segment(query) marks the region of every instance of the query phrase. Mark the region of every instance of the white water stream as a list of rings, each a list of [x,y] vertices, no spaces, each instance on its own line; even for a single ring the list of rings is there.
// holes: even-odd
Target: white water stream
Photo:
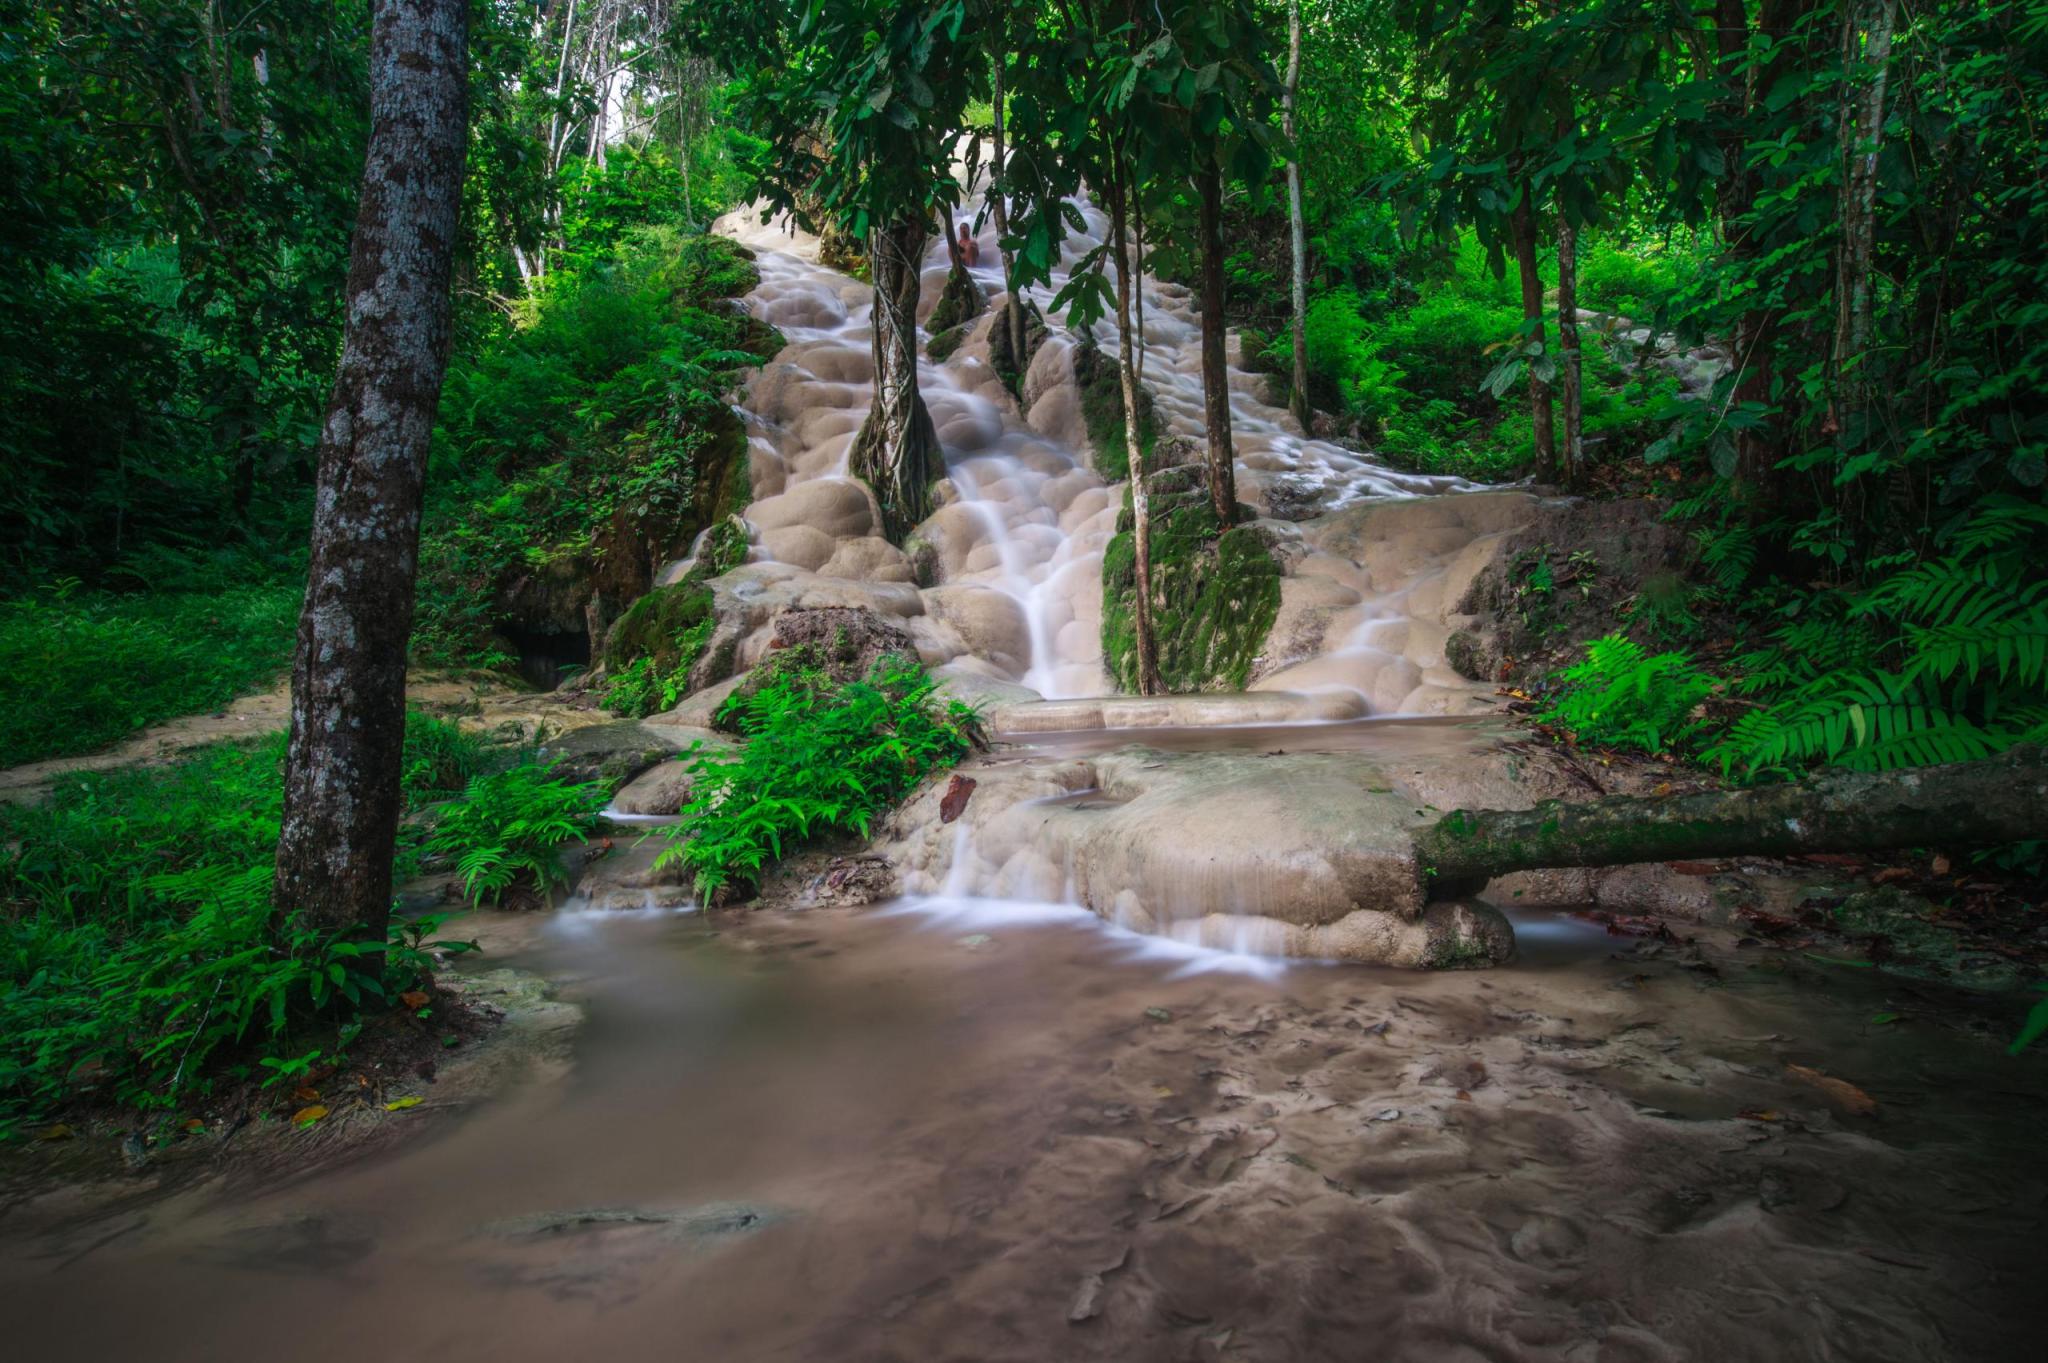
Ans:
[[[920,385],[943,445],[951,477],[940,509],[917,533],[937,552],[939,583],[911,598],[909,560],[880,536],[871,497],[847,473],[847,451],[868,409],[872,388],[870,288],[817,262],[817,240],[748,209],[723,218],[718,227],[758,251],[762,281],[747,303],[760,317],[780,327],[790,343],[749,385],[746,401],[756,502],[745,513],[754,536],[758,573],[778,604],[863,604],[903,620],[931,667],[1016,684],[1049,699],[1107,694],[1100,647],[1101,559],[1122,495],[1093,472],[1069,358],[1073,342],[1059,318],[1030,368],[1021,405],[1004,390],[988,361],[985,323],[945,363],[920,362]],[[1305,436],[1288,413],[1263,401],[1261,378],[1233,365],[1229,383],[1241,497],[1265,514],[1279,502],[1296,519],[1356,505],[1470,488],[1457,480],[1401,474],[1355,451]],[[1166,433],[1200,445],[1204,437],[1198,318],[1185,288],[1144,280],[1145,377]],[[1004,295],[994,232],[983,230],[976,276],[998,308]],[[1054,281],[1100,241],[1107,225],[1098,210],[1082,207],[1086,231],[1070,241]],[[935,304],[949,267],[945,243],[935,239],[925,260],[923,311]],[[1097,341],[1114,353],[1113,323],[1097,323]],[[1395,613],[1366,600],[1370,587],[1353,597],[1382,619]],[[1353,680],[1348,688],[1373,705],[1375,686]],[[763,637],[742,648],[743,663],[766,649]],[[1314,678],[1315,686],[1347,687],[1341,676]],[[1355,652],[1358,641],[1345,639],[1335,652]]]

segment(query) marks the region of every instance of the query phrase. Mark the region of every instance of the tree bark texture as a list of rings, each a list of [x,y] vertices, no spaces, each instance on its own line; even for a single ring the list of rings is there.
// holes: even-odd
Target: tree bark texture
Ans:
[[[886,537],[899,545],[911,529],[933,513],[933,486],[945,473],[942,450],[933,423],[919,389],[917,371],[917,317],[927,228],[921,220],[910,219],[870,233],[870,257],[873,286],[873,324],[874,394],[870,412],[849,452],[851,472],[868,483],[880,503]]]
[[[1434,897],[1454,897],[1495,876],[1527,869],[1619,865],[1721,856],[1869,852],[1924,846],[1993,845],[2048,837],[2048,752],[2029,746],[1981,761],[1885,773],[1832,772],[1808,783],[1657,798],[1610,796],[1579,803],[1548,801],[1526,811],[1454,811],[1420,833],[1416,848]]]
[[[373,15],[370,57],[372,127],[351,253],[344,347],[321,436],[308,587],[295,650],[285,797],[274,889],[278,908],[329,930],[362,927],[381,940],[390,911],[393,846],[400,813],[406,653],[412,618],[425,467],[449,346],[450,283],[467,142],[467,7],[464,0],[378,0]]]
[[[1163,689],[1159,675],[1152,615],[1151,566],[1151,516],[1139,427],[1138,387],[1133,350],[1131,303],[1134,283],[1129,250],[1127,173],[1121,166],[1113,176],[1108,196],[1111,220],[1112,258],[1116,277],[1117,325],[1119,344],[1119,370],[1133,505],[1135,589],[1134,627],[1138,690],[1141,695],[1159,694]]]
[[[1840,132],[1843,177],[1840,198],[1840,241],[1837,254],[1837,317],[1834,342],[1834,366],[1842,406],[1853,412],[1866,407],[1872,387],[1862,369],[1873,325],[1872,283],[1875,243],[1875,195],[1896,0],[1853,0],[1844,17],[1843,60],[1845,74],[1861,72],[1861,84],[1843,99]]]
[[[1531,187],[1525,183],[1510,222],[1528,338],[1540,344],[1543,340],[1543,288],[1538,267],[1536,233]],[[1558,473],[1551,385],[1538,374],[1532,357],[1528,391],[1539,480],[1554,481]]]
[[[1211,162],[1197,172],[1202,268],[1201,349],[1209,494],[1218,525],[1227,528],[1234,524],[1236,512],[1233,445],[1226,347],[1224,256],[1221,227],[1222,195],[1220,170]]]
[[[1305,336],[1305,231],[1302,201],[1302,180],[1298,154],[1290,154],[1286,167],[1290,233],[1291,269],[1290,284],[1292,359],[1290,409],[1305,434],[1309,432],[1310,414]],[[1300,68],[1301,30],[1299,0],[1289,0],[1289,59],[1282,98],[1284,135],[1292,145],[1298,131],[1295,116]]]
[[[1583,486],[1586,474],[1582,426],[1582,353],[1576,301],[1576,229],[1567,212],[1560,208],[1557,227],[1558,265],[1559,372],[1562,402],[1563,448],[1563,474],[1566,485],[1576,490]]]
[[[1017,287],[1012,252],[1008,245],[1008,216],[1002,182],[1005,166],[1005,115],[1003,81],[1003,53],[998,52],[994,64],[993,89],[993,127],[991,177],[991,195],[993,222],[996,229],[1006,292],[1005,316],[1010,338],[1010,353],[1018,370],[1017,379],[1020,393],[1026,359],[1026,323],[1021,290]]]

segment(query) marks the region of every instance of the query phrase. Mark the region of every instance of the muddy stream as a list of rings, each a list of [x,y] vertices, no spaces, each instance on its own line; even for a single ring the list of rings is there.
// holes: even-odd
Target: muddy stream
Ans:
[[[1878,1027],[1901,991],[1863,976],[1820,988],[1811,969],[1776,954],[1641,948],[1573,918],[1522,919],[1519,962],[1478,976],[1236,959],[1122,933],[1075,909],[954,900],[855,912],[764,913],[724,922],[693,913],[497,915],[479,925],[494,962],[543,972],[587,1012],[568,1066],[471,1110],[409,1114],[424,1125],[402,1148],[300,1177],[237,1174],[73,1217],[45,1202],[0,1220],[0,1279],[10,1358],[214,1360],[261,1351],[299,1358],[512,1359],[2022,1359],[2039,1310],[2040,1095],[2017,1092],[1997,1050],[1926,1017]],[[1879,1105],[1869,1117],[1843,1111],[1788,1063],[1854,1078]]]

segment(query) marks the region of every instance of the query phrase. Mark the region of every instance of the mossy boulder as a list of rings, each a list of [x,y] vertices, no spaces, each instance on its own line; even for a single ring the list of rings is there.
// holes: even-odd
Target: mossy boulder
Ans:
[[[949,271],[946,283],[926,322],[927,328],[934,336],[953,329],[981,314],[988,306],[987,296],[968,271],[956,264]]]
[[[655,589],[640,597],[612,628],[606,641],[605,658],[607,669],[616,672],[643,658],[651,659],[658,670],[668,674],[694,663],[714,622],[712,592],[692,581]]]
[[[943,362],[954,354],[965,341],[972,330],[972,324],[963,322],[932,334],[926,342],[926,354],[935,362]]]
[[[1043,316],[1037,307],[1026,301],[1023,308],[1025,320],[1024,355],[1021,361],[1014,357],[1006,311],[999,312],[990,326],[990,365],[1013,395],[1023,396],[1023,378],[1047,334]]]
[[[1093,469],[1105,479],[1114,483],[1130,477],[1121,376],[1117,357],[1104,351],[1085,333],[1074,351],[1074,374],[1080,397],[1082,415],[1093,452]],[[1151,393],[1140,381],[1137,394],[1139,448],[1148,466],[1160,433]]]
[[[721,706],[713,718],[714,727],[737,733],[736,705],[775,681],[804,676],[816,680],[821,688],[837,686],[867,677],[881,660],[895,655],[914,665],[919,659],[913,639],[901,626],[875,612],[857,607],[802,607],[785,610],[775,620],[770,653],[757,664]]]
[[[1152,507],[1152,605],[1160,678],[1170,692],[1242,691],[1279,610],[1281,567],[1259,534],[1248,526],[1220,527],[1196,467],[1162,470],[1146,480]],[[1105,661],[1120,690],[1137,691],[1135,615],[1136,605],[1135,539],[1128,506],[1106,550],[1103,565],[1104,603],[1102,638]]]

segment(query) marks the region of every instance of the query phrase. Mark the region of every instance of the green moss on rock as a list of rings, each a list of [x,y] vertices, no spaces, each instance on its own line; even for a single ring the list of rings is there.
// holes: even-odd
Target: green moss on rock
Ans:
[[[946,283],[926,322],[927,329],[934,335],[951,330],[981,314],[987,308],[987,298],[980,286],[966,270],[956,265],[949,271]]]
[[[651,659],[660,672],[672,672],[693,662],[704,641],[700,636],[689,658],[683,657],[688,635],[708,635],[707,623],[713,619],[714,594],[697,583],[687,582],[656,589],[639,598],[614,626],[606,642],[605,664],[615,672],[642,658]]]
[[[933,333],[926,342],[926,354],[935,362],[943,362],[956,352],[966,339],[971,330],[970,324],[964,322]]]
[[[1161,680],[1174,693],[1243,690],[1276,617],[1280,600],[1280,566],[1256,532],[1244,526],[1221,530],[1196,470],[1168,469],[1148,479],[1153,511],[1152,556],[1153,615]],[[1135,608],[1136,604],[1135,541],[1127,514],[1105,552],[1102,638],[1105,660],[1121,691],[1136,692]]]
[[[1125,480],[1130,475],[1121,380],[1117,358],[1106,353],[1086,335],[1074,351],[1074,369],[1084,421],[1093,451],[1095,471],[1110,482]],[[1138,385],[1139,450],[1148,464],[1160,433],[1151,393],[1142,383]]]

